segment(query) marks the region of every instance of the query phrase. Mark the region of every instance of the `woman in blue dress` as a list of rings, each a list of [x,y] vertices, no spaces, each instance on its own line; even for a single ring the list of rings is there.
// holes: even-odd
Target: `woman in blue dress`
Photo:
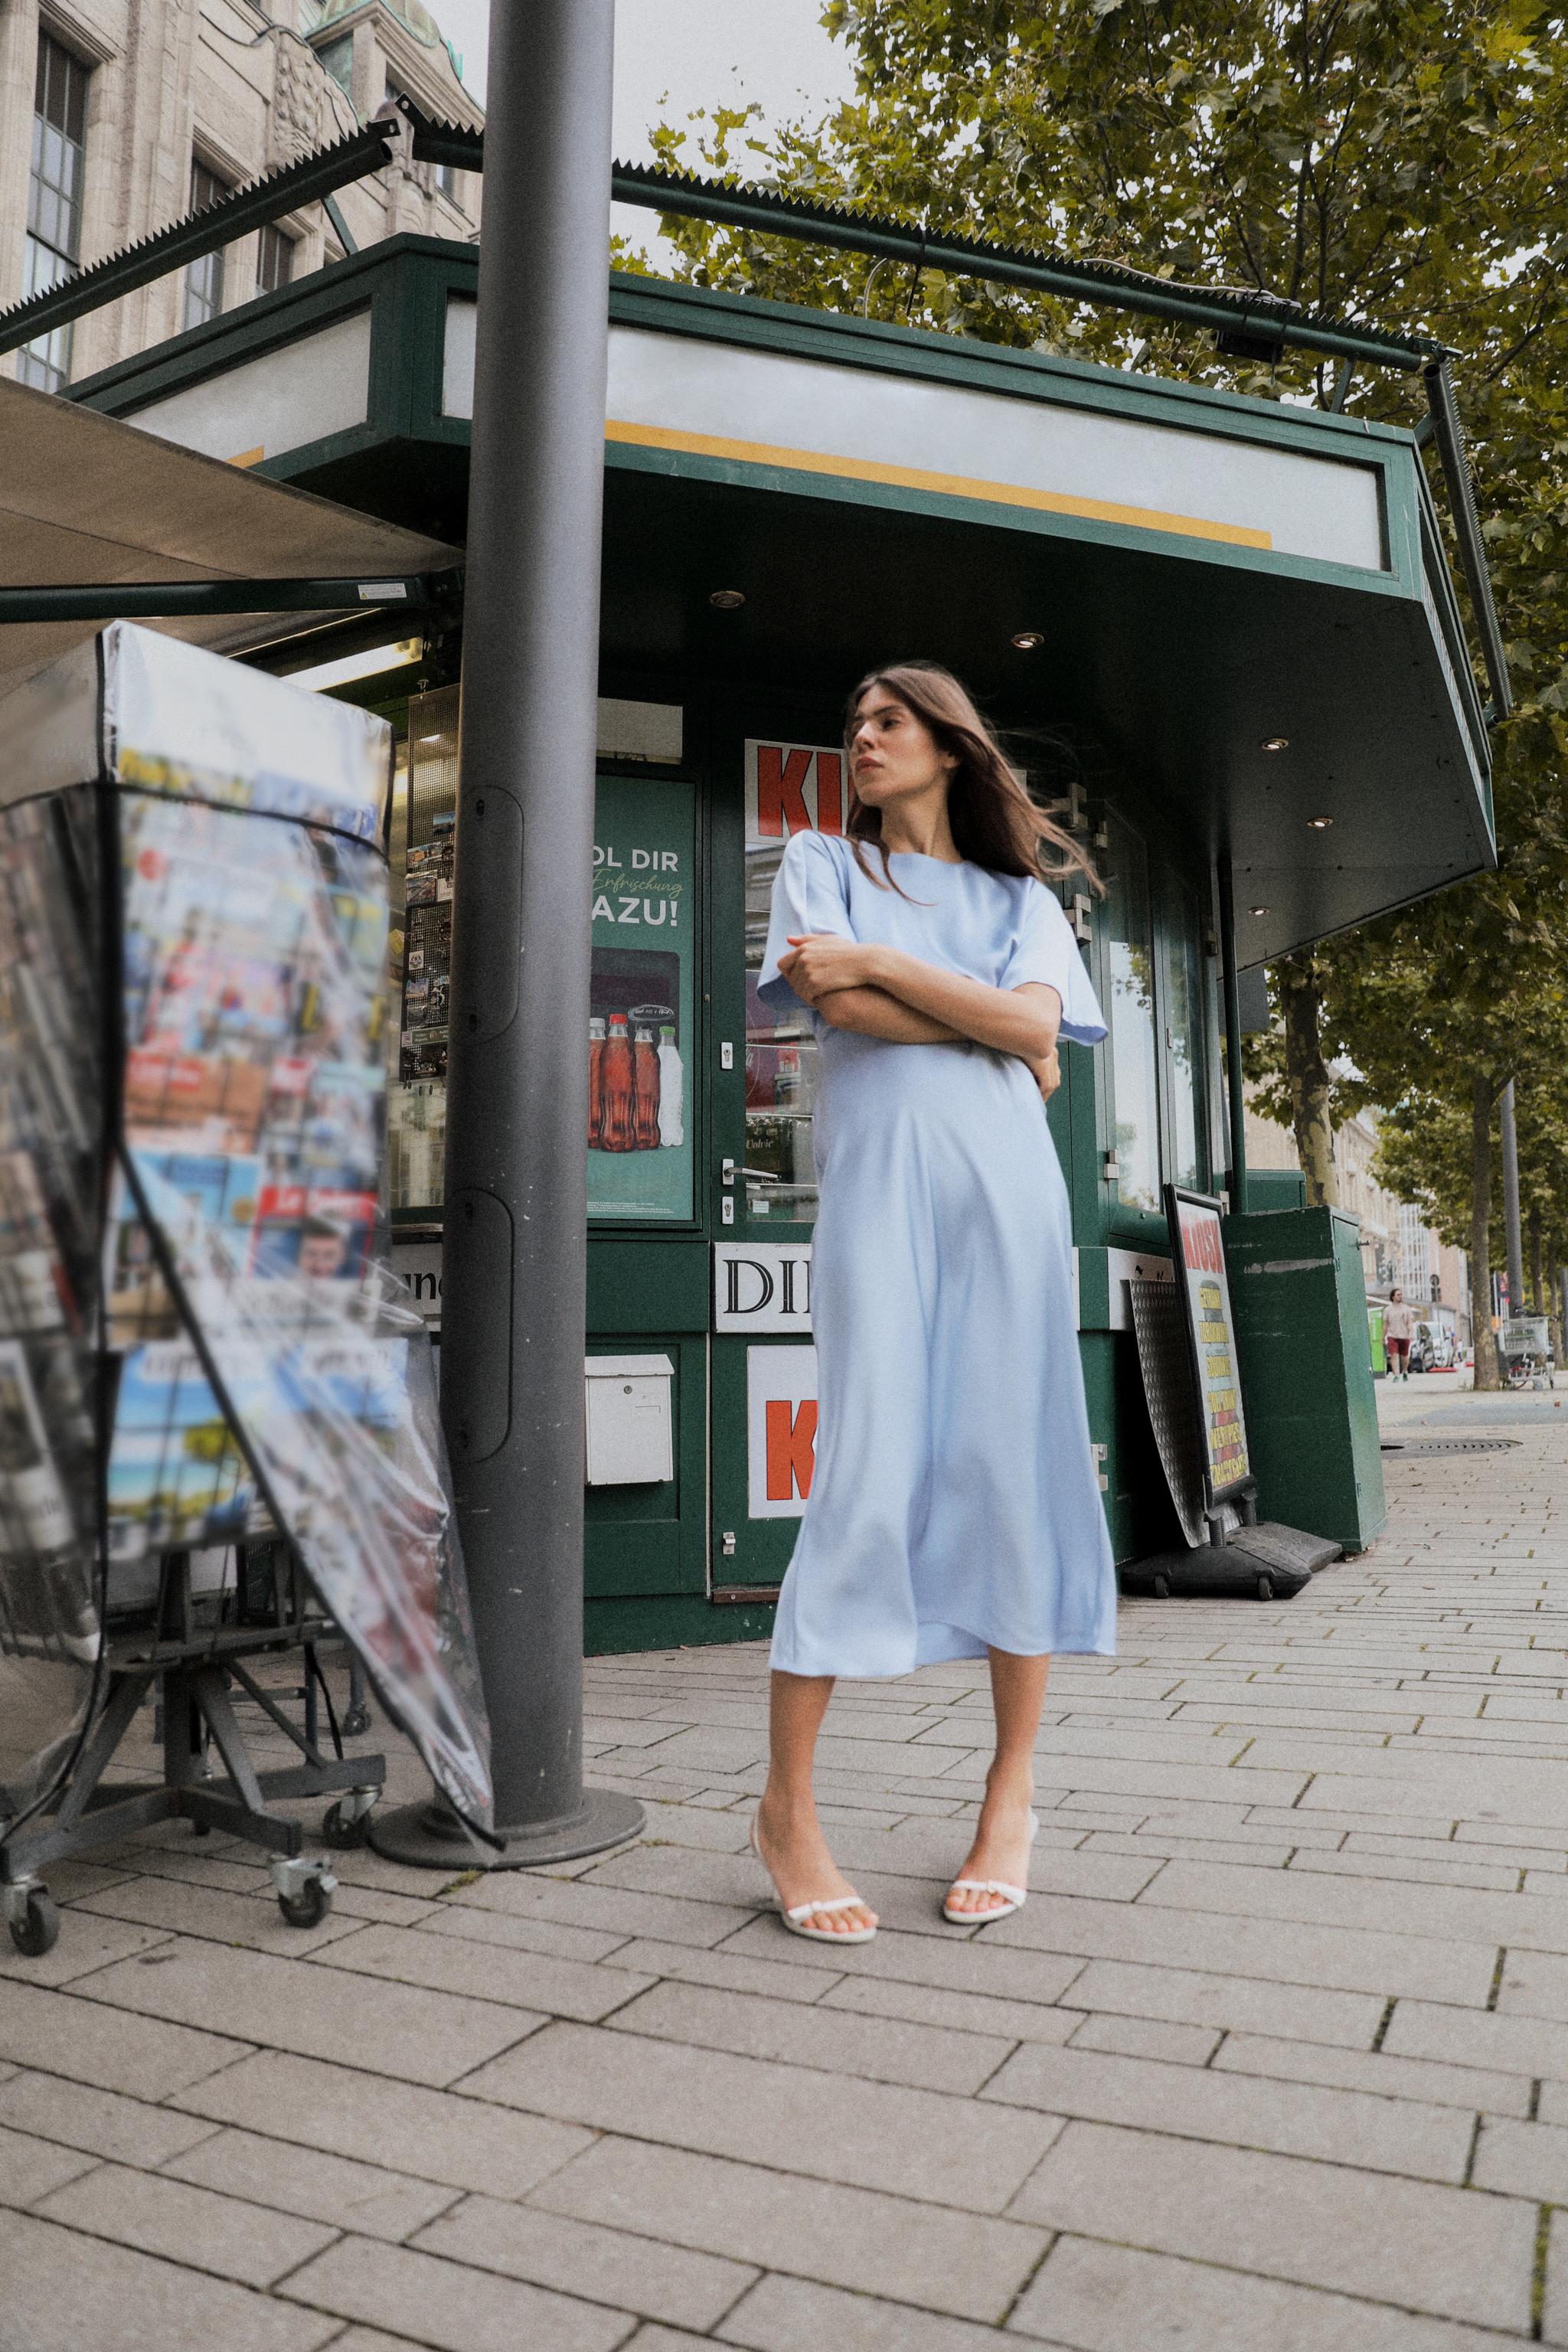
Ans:
[[[931,1661],[988,1656],[997,1738],[976,1832],[942,1908],[956,1925],[1005,1917],[1024,1902],[1034,1832],[1032,1759],[1051,1654],[1114,1651],[1114,1575],[1089,1433],[1073,1308],[1068,1199],[1044,1107],[1058,1080],[1058,1040],[1097,1044],[1106,1028],[1067,919],[1045,877],[1089,867],[1077,845],[1030,801],[963,688],[936,666],[909,662],[874,673],[852,698],[846,737],[854,793],[845,837],[800,833],[789,841],[776,878],[760,993],[774,1010],[809,1008],[819,1035],[816,1144],[820,1200],[812,1283],[820,1401],[814,1483],[779,1601],[772,1655],[771,1764],[752,1840],[774,1885],[785,1926],[818,1940],[867,1940],[878,1923],[832,1862],[812,1794],[812,1755],[836,1677],[897,1676]]]

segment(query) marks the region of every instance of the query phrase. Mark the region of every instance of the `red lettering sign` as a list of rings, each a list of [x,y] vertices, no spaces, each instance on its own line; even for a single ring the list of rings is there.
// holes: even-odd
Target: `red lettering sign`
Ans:
[[[761,835],[776,837],[813,829],[805,801],[804,789],[813,756],[809,749],[796,749],[784,759],[780,745],[763,743],[757,747],[758,828]]]
[[[840,834],[842,830],[842,762],[839,754],[823,751],[816,756],[816,787],[817,829],[824,834]]]
[[[789,1399],[768,1399],[765,1407],[766,1458],[766,1491],[769,1501],[791,1501],[797,1493],[803,1499],[809,1496],[815,1460],[814,1451],[818,1409],[816,1399],[807,1399],[795,1408]]]
[[[1225,1265],[1217,1221],[1207,1217],[1189,1217],[1184,1214],[1180,1221],[1184,1254],[1187,1265],[1193,1270],[1224,1274]]]

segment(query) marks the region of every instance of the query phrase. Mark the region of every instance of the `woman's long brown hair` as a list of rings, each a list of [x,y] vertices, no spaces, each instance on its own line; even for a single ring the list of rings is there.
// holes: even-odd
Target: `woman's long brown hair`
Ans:
[[[1086,851],[1031,799],[1005,759],[995,736],[961,681],[939,664],[910,660],[875,670],[861,681],[849,699],[846,719],[845,756],[852,791],[845,831],[862,871],[877,882],[862,856],[861,844],[874,844],[882,853],[881,886],[896,888],[881,838],[882,812],[862,803],[853,788],[853,742],[863,699],[879,686],[900,700],[927,728],[942,751],[957,759],[948,791],[948,815],[955,846],[964,859],[998,874],[1053,880],[1080,873],[1093,890],[1103,895],[1104,887]]]

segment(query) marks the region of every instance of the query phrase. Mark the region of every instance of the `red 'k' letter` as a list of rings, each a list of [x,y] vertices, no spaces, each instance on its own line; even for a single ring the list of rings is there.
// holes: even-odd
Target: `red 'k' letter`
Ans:
[[[757,751],[758,824],[762,835],[791,835],[813,829],[803,794],[812,756],[808,749],[792,751],[785,761],[780,745],[760,744]]]
[[[766,1461],[766,1491],[769,1501],[791,1501],[797,1492],[803,1499],[809,1496],[815,1460],[814,1449],[818,1411],[816,1400],[805,1400],[794,1410],[788,1399],[769,1399],[765,1406]]]

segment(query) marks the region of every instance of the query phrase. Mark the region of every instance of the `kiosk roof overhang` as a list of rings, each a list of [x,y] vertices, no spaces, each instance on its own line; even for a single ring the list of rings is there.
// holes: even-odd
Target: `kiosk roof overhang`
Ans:
[[[458,559],[442,543],[302,490],[263,478],[53,395],[0,379],[0,589],[29,590],[157,583],[289,582],[381,574],[388,590],[411,576],[448,570]],[[300,610],[297,599],[271,610],[258,588],[256,612],[150,621],[148,625],[225,652],[236,652],[339,618],[331,609]],[[100,618],[11,621],[0,628],[0,692],[98,631]],[[366,586],[363,609],[380,614],[382,634],[410,628]]]
[[[649,674],[674,669],[780,687],[843,688],[873,662],[921,651],[953,664],[1010,727],[1079,719],[1203,849],[1233,854],[1242,961],[1258,962],[1486,867],[1493,859],[1486,729],[1415,436],[1358,419],[907,330],[629,278],[612,285],[603,636],[605,662]],[[422,529],[452,532],[465,499],[478,259],[472,248],[403,237],[195,331],[80,387],[78,396],[214,456],[234,457]],[[718,588],[741,588],[744,608],[720,614],[708,601]],[[1038,651],[1014,650],[1018,631],[1042,633]]]

